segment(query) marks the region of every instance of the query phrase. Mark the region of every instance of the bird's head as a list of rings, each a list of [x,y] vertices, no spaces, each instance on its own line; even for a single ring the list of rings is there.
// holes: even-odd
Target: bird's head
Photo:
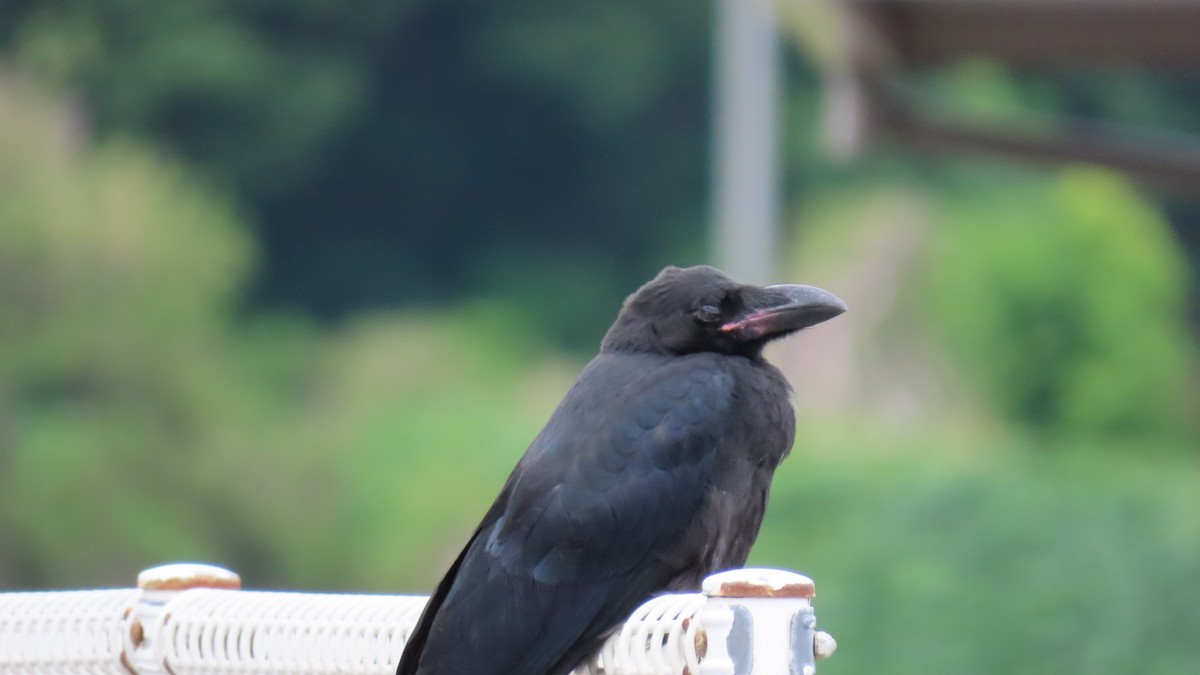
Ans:
[[[700,352],[712,352],[758,358],[768,342],[837,316],[846,310],[846,305],[833,294],[815,287],[800,285],[776,285],[763,287],[739,284],[719,270],[707,265],[685,268],[669,267],[628,297],[617,319],[602,341],[601,351],[645,352],[678,355]]]

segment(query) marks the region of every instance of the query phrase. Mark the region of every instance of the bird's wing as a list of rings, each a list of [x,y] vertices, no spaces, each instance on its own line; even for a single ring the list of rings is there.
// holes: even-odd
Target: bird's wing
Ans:
[[[589,366],[518,465],[494,506],[434,595],[397,672],[433,675],[565,673],[597,647],[604,634],[651,594],[662,589],[689,559],[687,548],[701,543],[684,541],[682,534],[704,505],[713,466],[733,398],[732,377],[713,359],[697,355],[653,362],[602,355]]]

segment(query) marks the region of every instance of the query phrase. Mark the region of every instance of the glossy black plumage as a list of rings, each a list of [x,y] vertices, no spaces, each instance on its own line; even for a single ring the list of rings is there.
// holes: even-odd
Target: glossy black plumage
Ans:
[[[829,293],[803,286],[757,287],[739,285],[714,268],[667,269],[629,298],[603,342],[600,354],[589,363],[513,471],[496,500],[437,589],[408,642],[397,675],[563,675],[593,653],[611,630],[650,595],[667,590],[695,589],[707,573],[742,565],[761,524],[772,474],[793,443],[794,421],[786,380],[760,357],[765,342],[839,314],[845,306]]]

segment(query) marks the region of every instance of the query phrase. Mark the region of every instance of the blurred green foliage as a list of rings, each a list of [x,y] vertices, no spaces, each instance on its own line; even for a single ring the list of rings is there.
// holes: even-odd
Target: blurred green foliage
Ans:
[[[689,0],[616,3],[448,0],[338,2],[79,0],[49,3],[11,0],[0,3],[0,49],[39,79],[80,92],[99,137],[132,134],[152,139],[234,194],[251,217],[263,258],[247,294],[258,306],[302,309],[323,319],[338,319],[367,306],[433,307],[469,295],[540,308],[528,316],[562,343],[585,352],[600,339],[607,315],[569,295],[530,288],[525,279],[550,277],[569,269],[603,308],[617,306],[627,292],[669,262],[701,260],[707,171],[709,7]]]
[[[1194,609],[1200,594],[1193,581],[1200,572],[1200,488],[1195,457],[1152,446],[1077,447],[1050,456],[1012,441],[975,439],[971,452],[963,454],[962,439],[925,432],[917,436],[846,424],[835,427],[825,424],[808,428],[775,480],[769,514],[750,562],[768,566],[791,566],[795,560],[818,582],[816,604],[821,624],[839,640],[838,654],[820,666],[821,673],[1118,673],[1123,672],[1188,673],[1200,662],[1199,623]],[[863,453],[864,448],[887,448],[884,454]]]
[[[699,258],[703,162],[705,19],[690,3],[587,5],[365,2],[349,13],[334,3],[102,2],[0,4],[0,40],[38,80],[83,87],[72,105],[15,76],[0,76],[0,588],[130,585],[138,570],[167,560],[202,559],[238,569],[248,586],[392,592],[426,590],[441,573],[582,364],[556,344],[594,344],[622,297],[662,262]],[[1197,397],[1196,340],[1183,321],[1188,269],[1159,209],[1124,180],[1089,169],[1033,173],[963,162],[941,167],[889,153],[852,172],[822,163],[807,133],[791,145],[793,175],[806,189],[791,261],[801,280],[859,295],[849,315],[866,391],[915,373],[975,402],[980,410],[935,409],[932,424],[895,424],[858,410],[802,410],[798,446],[780,472],[754,563],[802,570],[818,580],[820,621],[842,644],[821,672],[1193,672],[1200,661]],[[412,291],[440,303],[468,284],[480,299],[446,308],[351,315],[335,328],[245,303],[250,290],[338,314]],[[944,81],[982,111],[1009,111],[1022,91],[994,68],[976,63]],[[813,128],[815,91],[809,79],[791,91],[793,128]],[[1070,100],[1108,100],[1101,88],[1081,86]],[[798,380],[801,395],[828,383]]]
[[[1168,439],[1181,451],[1195,454],[1200,416],[1200,351],[1186,317],[1186,293],[1191,275],[1179,246],[1159,212],[1121,177],[1096,169],[1076,167],[1057,172],[1031,172],[956,161],[953,174],[922,183],[885,171],[811,196],[800,214],[805,228],[796,245],[795,266],[823,285],[846,288],[854,315],[862,398],[871,399],[895,379],[893,397],[915,397],[938,425],[961,418],[1045,437],[1119,439],[1131,444]]]
[[[83,572],[108,550],[107,564],[124,565],[130,548],[164,545],[194,550],[193,542],[207,533],[179,531],[179,523],[202,524],[200,500],[161,498],[194,494],[198,477],[214,478],[227,451],[208,453],[227,416],[238,410],[244,395],[228,328],[234,301],[251,262],[251,240],[239,226],[228,202],[199,187],[179,164],[157,158],[125,141],[91,148],[72,109],[47,99],[30,85],[4,78],[0,120],[0,395],[5,413],[0,428],[0,493],[6,544],[0,557],[9,577],[60,578]]]
[[[428,575],[431,560],[413,551],[438,551],[444,520],[394,538],[395,513],[419,513],[424,499],[447,483],[476,484],[480,495],[490,494],[552,403],[538,385],[567,382],[551,362],[528,362],[537,339],[514,320],[515,313],[482,306],[447,317],[413,315],[362,321],[333,336],[323,336],[303,321],[279,316],[241,317],[234,311],[251,266],[251,241],[225,198],[202,186],[182,167],[126,142],[90,148],[69,109],[22,82],[0,80],[0,434],[0,580],[23,586],[127,582],[130,571],[164,559],[190,558],[236,561],[252,578],[292,584],[370,582],[388,588],[399,578]],[[441,510],[466,522],[479,506],[466,500]],[[313,537],[342,541],[335,554],[314,556]],[[396,478],[413,477],[407,490]]]
[[[1185,319],[1187,269],[1170,230],[1157,211],[1116,176],[1091,169],[1072,169],[1042,180],[993,173],[957,190],[946,202],[942,224],[923,263],[925,288],[921,291],[946,347],[957,356],[960,369],[975,378],[992,403],[1014,421],[1061,432],[1129,436],[1185,435],[1196,430],[1196,353]]]

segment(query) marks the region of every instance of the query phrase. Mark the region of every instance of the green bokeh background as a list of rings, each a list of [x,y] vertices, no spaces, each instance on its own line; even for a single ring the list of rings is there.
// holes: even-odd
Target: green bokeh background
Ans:
[[[166,561],[203,560],[231,567],[253,588],[420,593],[432,586],[598,341],[624,296],[663,265],[705,261],[711,11],[699,3],[305,3],[95,2],[0,2],[0,535],[0,589],[130,586],[139,570]],[[1195,274],[1200,206],[1091,167],[1034,168],[980,160],[915,158],[886,145],[852,168],[829,164],[818,147],[817,73],[795,44],[787,42],[786,210],[779,279],[819,284],[847,298],[852,312],[771,350],[797,387],[798,443],[779,473],[753,563],[799,570],[817,579],[819,620],[841,643],[821,673],[1194,673],[1200,665],[1200,446]],[[979,61],[927,74],[912,85],[984,115],[1086,113],[1200,131],[1197,83],[1124,73],[1031,76]]]

